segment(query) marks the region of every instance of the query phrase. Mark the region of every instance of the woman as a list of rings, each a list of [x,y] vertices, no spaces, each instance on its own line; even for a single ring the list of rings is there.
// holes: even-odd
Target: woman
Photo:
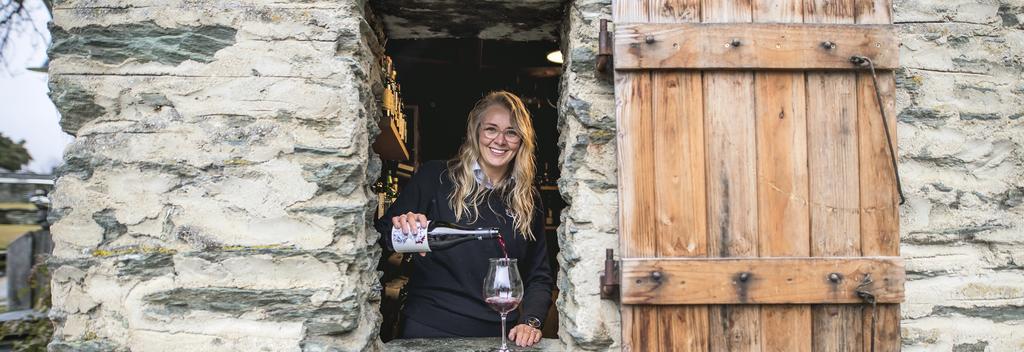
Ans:
[[[510,92],[491,92],[478,102],[469,114],[465,141],[456,158],[446,163],[438,161],[424,163],[377,225],[384,246],[390,249],[390,236],[392,225],[408,234],[434,220],[479,227],[498,227],[504,236],[509,257],[518,259],[518,265],[525,287],[520,313],[510,311],[509,320],[518,322],[507,334],[520,347],[534,345],[542,338],[540,329],[549,307],[552,283],[544,236],[543,211],[539,195],[532,185],[535,173],[534,150],[534,133],[529,113],[519,98]],[[494,336],[501,330],[499,315],[485,304],[482,295],[483,281],[488,271],[488,259],[503,255],[496,240],[470,242],[446,250],[412,256],[413,267],[408,284],[408,296],[402,313],[406,320],[400,337],[408,338],[471,336],[475,337]]]

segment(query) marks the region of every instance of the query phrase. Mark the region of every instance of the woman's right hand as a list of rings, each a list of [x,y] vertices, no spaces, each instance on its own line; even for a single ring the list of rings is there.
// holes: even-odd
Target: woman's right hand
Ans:
[[[426,228],[428,225],[428,220],[424,214],[409,212],[408,213],[392,217],[393,226],[401,230],[404,234],[408,235],[417,231],[417,228]],[[419,255],[424,256],[427,254],[422,252]]]

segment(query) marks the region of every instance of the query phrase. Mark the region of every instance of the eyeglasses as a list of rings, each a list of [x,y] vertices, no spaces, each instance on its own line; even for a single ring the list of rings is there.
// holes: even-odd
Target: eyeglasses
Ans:
[[[507,129],[501,132],[498,128],[491,126],[483,127],[482,131],[485,138],[492,139],[496,139],[499,134],[503,135],[506,141],[513,144],[521,142],[521,137],[519,133],[512,129]]]

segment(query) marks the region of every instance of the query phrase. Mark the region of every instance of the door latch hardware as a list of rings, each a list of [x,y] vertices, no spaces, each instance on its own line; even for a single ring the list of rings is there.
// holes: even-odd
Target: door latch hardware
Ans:
[[[620,278],[620,273],[619,262],[614,259],[614,253],[613,249],[606,249],[606,255],[604,272],[600,276],[600,281],[601,285],[600,290],[601,299],[615,300],[619,300]]]
[[[605,19],[600,19],[599,45],[596,64],[596,70],[600,73],[606,74],[611,72],[612,66],[612,36],[607,27],[609,21]]]

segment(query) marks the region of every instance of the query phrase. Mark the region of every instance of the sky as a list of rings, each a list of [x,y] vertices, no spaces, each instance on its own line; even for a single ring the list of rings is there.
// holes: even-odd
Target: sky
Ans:
[[[47,26],[50,16],[42,2],[38,0],[27,0],[25,5],[35,23],[36,31],[29,27],[27,22],[12,29],[11,38],[4,49],[5,63],[0,63],[0,132],[17,142],[22,140],[26,141],[26,147],[33,159],[22,171],[47,174],[55,167],[61,164],[64,148],[74,139],[59,128],[59,114],[48,96],[47,74],[26,70],[31,67],[39,67],[46,63],[46,51],[50,38]]]

